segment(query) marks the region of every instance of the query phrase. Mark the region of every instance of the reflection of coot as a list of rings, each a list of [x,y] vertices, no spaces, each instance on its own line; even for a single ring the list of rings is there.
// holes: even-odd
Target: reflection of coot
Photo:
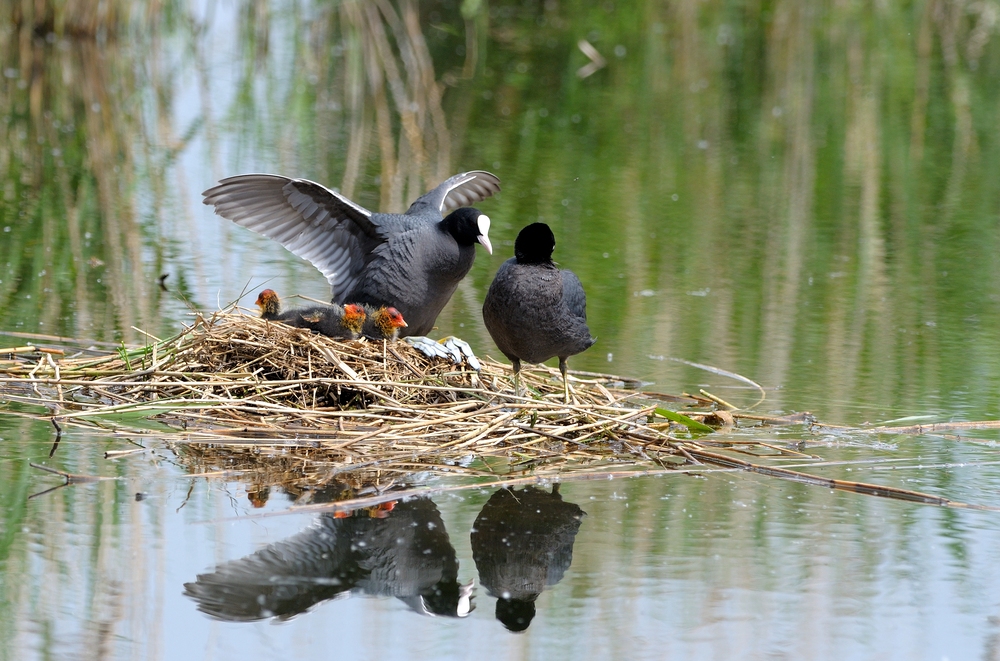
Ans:
[[[482,584],[497,598],[496,616],[510,631],[524,631],[535,615],[534,601],[544,589],[559,583],[572,561],[572,548],[584,513],[577,505],[563,501],[555,484],[551,493],[535,487],[528,487],[520,491],[501,489],[492,495],[476,519],[471,537],[472,551]]]
[[[185,594],[196,601],[200,610],[216,618],[229,621],[250,621],[273,617],[288,619],[325,600],[347,593],[397,597],[419,613],[433,615],[466,616],[471,610],[471,586],[460,585],[457,580],[458,562],[437,507],[429,499],[417,499],[376,511],[377,516],[358,511],[346,519],[324,514],[309,528],[287,539],[268,546],[248,556],[219,565],[213,573],[200,574],[195,582],[185,584]]]

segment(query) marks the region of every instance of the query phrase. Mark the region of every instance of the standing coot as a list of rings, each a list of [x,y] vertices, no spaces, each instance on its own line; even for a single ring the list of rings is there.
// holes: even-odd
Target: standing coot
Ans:
[[[238,175],[221,180],[218,185],[204,192],[204,203],[215,207],[216,213],[244,227],[277,241],[293,253],[315,264],[331,284],[333,303],[353,302],[377,307],[396,306],[409,322],[402,335],[425,335],[473,263],[477,241],[492,253],[489,236],[490,219],[469,205],[487,198],[499,191],[499,178],[482,170],[456,174],[415,201],[404,214],[373,213],[324,186],[307,180],[267,174]],[[442,221],[441,214],[450,212]]]
[[[515,243],[515,256],[502,264],[491,285],[484,302],[483,313],[485,325],[497,346],[512,363],[515,375],[515,392],[519,395],[518,378],[521,362],[540,363],[555,356],[559,356],[559,367],[563,377],[565,402],[569,402],[568,384],[566,380],[567,358],[588,349],[596,340],[590,334],[586,321],[586,297],[580,281],[571,271],[558,269],[551,258],[555,243],[554,235],[546,223],[533,223],[520,231]]]

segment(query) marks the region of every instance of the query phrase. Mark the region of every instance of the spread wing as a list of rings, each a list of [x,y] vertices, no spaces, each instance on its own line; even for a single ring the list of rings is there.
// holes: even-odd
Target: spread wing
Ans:
[[[429,209],[433,209],[443,216],[455,209],[474,205],[500,191],[500,181],[495,175],[484,171],[471,171],[454,175],[415,201],[406,213],[410,214]]]
[[[352,555],[350,532],[326,520],[287,539],[275,543],[247,556],[220,564],[213,572],[198,575],[196,581],[184,584],[184,594],[196,602],[200,610],[215,618],[226,621],[251,621],[276,617],[282,620],[293,617],[318,603],[352,589],[358,570]]]
[[[216,213],[244,227],[278,242],[294,254],[310,262],[321,271],[333,288],[334,296],[350,290],[356,285],[371,251],[386,240],[371,212],[322,185],[306,180],[267,174],[247,174],[227,178],[203,193],[205,204],[214,206]]]
[[[563,286],[563,299],[567,307],[573,315],[586,321],[586,298],[584,290],[580,281],[576,275],[571,271],[567,270],[560,270]]]

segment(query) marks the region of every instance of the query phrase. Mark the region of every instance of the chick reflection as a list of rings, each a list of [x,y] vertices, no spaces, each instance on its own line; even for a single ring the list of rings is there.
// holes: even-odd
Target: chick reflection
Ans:
[[[471,545],[481,584],[487,588],[490,594],[497,597],[496,616],[508,630],[517,632],[526,630],[535,614],[535,600],[544,589],[558,583],[571,564],[574,540],[585,514],[576,504],[563,502],[556,484],[550,493],[535,487],[527,487],[520,491],[502,489],[493,494],[476,519],[471,536]]]
[[[268,546],[248,556],[219,565],[214,572],[199,575],[195,582],[185,584],[185,594],[196,601],[200,610],[216,618],[229,621],[252,621],[272,617],[288,619],[323,601],[348,593],[396,597],[421,614],[465,617],[472,609],[472,585],[460,585],[457,579],[458,562],[436,505],[428,499],[416,499],[408,502],[397,502],[351,513],[321,516],[311,527],[287,539]]]

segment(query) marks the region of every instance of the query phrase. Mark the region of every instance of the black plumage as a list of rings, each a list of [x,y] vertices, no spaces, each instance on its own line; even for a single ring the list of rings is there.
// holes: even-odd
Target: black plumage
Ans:
[[[492,495],[479,514],[473,526],[470,541],[481,584],[497,599],[495,615],[510,631],[524,631],[535,615],[535,601],[542,592],[558,583],[571,565],[574,541],[585,513],[575,504],[563,501],[556,484],[550,493],[531,485],[521,490],[501,489]]]
[[[540,363],[557,355],[564,382],[564,394],[568,403],[567,358],[585,350],[595,343],[586,323],[586,296],[579,279],[570,270],[560,270],[551,259],[555,243],[554,235],[545,223],[533,223],[520,231],[515,243],[515,256],[502,264],[489,289],[483,305],[483,316],[486,327],[497,346],[513,364],[516,384],[521,362]]]
[[[485,171],[471,171],[453,176],[415,201],[404,214],[374,213],[358,205],[338,193],[311,181],[266,174],[246,174],[223,179],[218,185],[204,192],[204,203],[215,207],[216,213],[240,225],[281,243],[286,249],[316,265],[332,286],[332,302],[396,307],[409,322],[402,335],[423,335],[430,331],[438,315],[474,262],[477,241],[493,253],[488,234],[490,219],[469,205],[485,199],[499,191],[499,178]]]
[[[287,620],[323,601],[348,593],[397,598],[419,613],[429,615],[466,616],[472,609],[472,584],[462,585],[457,580],[459,566],[455,552],[436,505],[428,499],[417,498],[376,512],[355,511],[353,516],[323,515],[308,529],[247,556],[219,564],[213,572],[198,575],[195,581],[185,584],[185,594],[197,602],[199,610],[218,619],[228,621],[252,621],[273,617]]]

